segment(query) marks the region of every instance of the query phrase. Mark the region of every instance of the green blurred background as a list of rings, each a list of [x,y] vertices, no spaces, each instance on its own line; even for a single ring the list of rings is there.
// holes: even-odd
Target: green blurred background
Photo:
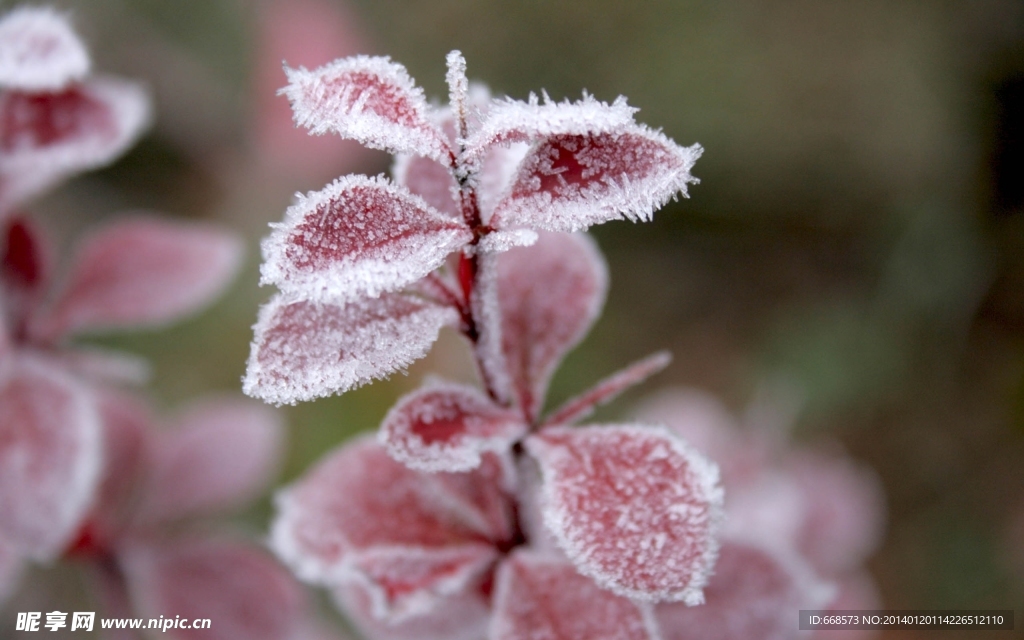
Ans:
[[[643,120],[683,144],[704,145],[690,199],[666,206],[650,224],[611,223],[593,230],[611,265],[612,287],[605,315],[555,379],[553,403],[618,367],[659,348],[671,348],[676,362],[645,389],[680,383],[712,391],[740,413],[764,385],[787,385],[804,399],[795,432],[800,440],[837,439],[881,475],[890,505],[886,544],[869,564],[888,608],[1014,608],[1024,616],[1024,105],[1024,3],[1001,0],[571,1],[355,0],[333,6],[348,32],[317,64],[357,51],[387,55],[404,64],[430,96],[444,96],[444,55],[458,47],[469,61],[469,75],[514,98],[545,88],[555,99],[578,98],[584,88],[604,101],[626,94]],[[164,331],[99,340],[152,358],[154,396],[167,409],[208,390],[238,390],[258,303],[272,292],[257,287],[258,239],[299,190],[314,189],[341,172],[386,172],[389,158],[379,153],[344,154],[310,172],[274,167],[257,139],[258,109],[285,80],[276,63],[260,72],[273,3],[238,0],[85,0],[65,3],[95,53],[96,68],[144,80],[155,93],[157,120],[149,135],[117,165],[79,179],[33,207],[64,238],[125,208],[152,208],[174,216],[217,220],[246,234],[251,249],[247,268],[226,298],[202,316]],[[403,376],[336,398],[285,409],[293,438],[282,478],[292,478],[335,443],[376,425],[391,403],[430,369],[466,376],[467,357],[455,337],[446,335],[430,358]],[[604,410],[605,418],[625,415],[640,390]],[[279,73],[279,83],[266,89],[258,74]],[[257,525],[268,514],[267,502],[248,516]]]

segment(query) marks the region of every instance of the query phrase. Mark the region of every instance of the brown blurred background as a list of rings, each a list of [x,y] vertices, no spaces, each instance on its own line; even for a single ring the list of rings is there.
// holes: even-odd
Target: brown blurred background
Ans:
[[[65,3],[94,52],[97,68],[146,81],[154,91],[158,118],[151,132],[121,163],[72,183],[32,207],[64,238],[125,208],[151,208],[179,217],[216,219],[248,235],[250,264],[226,299],[198,318],[165,331],[98,340],[147,355],[154,361],[154,396],[167,407],[210,389],[238,390],[258,303],[272,293],[257,288],[258,240],[299,190],[316,189],[340,173],[387,171],[388,156],[326,141],[308,152],[273,128],[286,102],[272,94],[284,81],[278,57],[313,66],[355,52],[386,54],[405,65],[430,96],[444,96],[444,53],[458,47],[469,61],[469,75],[514,98],[545,88],[553,98],[578,98],[584,88],[604,101],[626,94],[643,121],[682,143],[706,147],[689,200],[668,205],[650,224],[611,223],[593,230],[611,265],[612,287],[605,316],[555,379],[554,403],[608,372],[656,349],[671,348],[676,362],[645,388],[682,383],[714,392],[740,413],[766,383],[798,390],[804,402],[795,429],[798,440],[839,439],[854,456],[878,469],[890,504],[886,544],[869,564],[888,608],[1016,608],[1018,629],[1024,626],[1024,173],[1024,3],[1007,0],[823,0],[467,1],[258,2],[241,0],[86,0]],[[458,342],[448,335],[427,362],[388,383],[286,410],[293,437],[284,479],[293,477],[335,443],[376,425],[392,402],[430,368],[457,374],[467,362]],[[312,16],[309,38],[287,34],[299,5]],[[624,416],[643,389],[607,408],[603,417]],[[266,502],[247,517],[258,527],[269,511]]]

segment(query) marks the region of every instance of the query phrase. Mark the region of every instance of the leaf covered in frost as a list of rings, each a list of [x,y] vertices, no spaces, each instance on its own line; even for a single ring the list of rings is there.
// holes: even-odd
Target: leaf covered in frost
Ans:
[[[514,442],[525,434],[527,426],[516,412],[502,407],[473,387],[451,383],[436,383],[406,395],[391,409],[381,425],[380,440],[393,458],[414,469],[429,472],[443,471],[454,472],[468,471],[480,466],[482,453],[486,451],[504,452],[509,450]]]
[[[647,613],[632,601],[598,587],[593,581],[577,572],[575,568],[557,556],[546,556],[530,552],[519,551],[508,557],[501,565],[497,574],[494,601],[494,612],[488,638],[494,640],[656,640],[658,636]]]
[[[344,392],[403,369],[425,355],[437,337],[441,327],[458,320],[455,310],[401,294],[385,294],[380,297],[343,304],[321,303],[302,300],[290,301],[283,295],[275,296],[262,307],[254,331],[254,338],[243,384],[244,393],[272,403],[292,403]]]
[[[143,89],[136,84],[118,80],[100,78],[53,93],[36,93],[9,91],[0,94],[0,213],[44,191],[58,182],[78,172],[103,166],[115,160],[133,143],[149,120],[149,101]]]
[[[595,244],[586,236],[545,233],[533,246],[513,249],[498,257],[498,290],[501,317],[502,347],[517,399],[530,422],[540,413],[551,377],[565,355],[583,338],[598,315],[604,303],[608,282],[607,267]]]
[[[66,286],[37,331],[51,338],[69,333],[117,328],[160,325],[201,309],[222,292],[236,273],[241,261],[242,245],[237,237],[223,230],[141,217],[121,221],[94,233],[82,241]]]
[[[416,86],[404,67],[385,57],[356,56],[337,60],[314,70],[285,68],[289,83],[281,92],[291,101],[296,123],[317,135],[332,131],[370,147],[394,153],[411,153],[446,161],[451,152],[444,134],[430,121],[427,103],[420,88]]]
[[[474,132],[467,142],[467,154],[471,157],[479,156],[496,145],[508,145],[512,143],[530,143],[554,136],[570,135],[581,136],[615,133],[634,124],[633,115],[639,110],[628,106],[624,97],[620,97],[610,105],[585,94],[581,101],[554,103],[547,100],[541,105],[535,95],[531,95],[528,102],[506,99],[492,103],[480,128]]]
[[[25,6],[15,9],[6,14],[0,22],[0,87],[30,91],[54,91],[62,89],[70,82],[82,79],[89,72],[90,62],[87,50],[72,28],[66,16],[50,8]]]
[[[124,567],[127,586],[140,615],[151,618],[173,614],[188,620],[211,619],[211,628],[200,632],[201,636],[219,640],[249,639],[254,640],[275,640],[291,638],[304,613],[304,599],[300,587],[288,572],[261,549],[239,540],[216,538],[187,538],[168,543],[136,542],[119,553],[119,566]]]
[[[699,604],[717,553],[717,533],[723,498],[716,467],[665,429],[635,425],[616,425],[584,428],[550,427],[526,439],[526,448],[538,461],[543,477],[541,507],[545,524],[578,570],[619,595],[645,601],[683,601],[689,604]]]
[[[364,296],[374,297],[383,292],[397,290],[423,277],[441,265],[448,254],[461,248],[474,236],[466,225],[437,211],[421,198],[381,177],[350,175],[339,179],[319,192],[312,192],[287,210],[285,218],[263,242],[262,284],[272,283],[284,290],[307,298],[349,300]]]
[[[497,548],[488,542],[481,514],[472,512],[469,501],[452,493],[453,486],[439,481],[438,474],[421,474],[391,459],[378,443],[362,438],[337,450],[324,459],[311,472],[277,496],[278,514],[271,533],[273,549],[305,580],[337,587],[353,582],[365,585],[372,596],[375,616],[399,619],[429,611],[442,598],[457,593],[478,576],[497,558]]]
[[[5,360],[0,376],[0,520],[0,535],[27,556],[43,561],[51,559],[63,549],[91,506],[99,479],[101,438],[98,413],[93,397],[87,390],[48,364],[22,356]]]
[[[746,640],[753,638],[768,640],[785,640],[798,637],[795,623],[799,609],[821,609],[832,595],[831,586],[818,580],[808,565],[798,557],[765,546],[735,541],[726,541],[722,545],[713,575],[705,589],[705,604],[691,608],[681,603],[663,603],[655,607],[655,613],[665,640],[689,640],[696,637],[705,640]]]
[[[353,624],[368,640],[480,640],[486,637],[487,624],[491,616],[490,603],[477,583],[470,583],[462,591],[439,599],[430,611],[406,617],[400,621],[379,618],[374,613],[374,602],[371,592],[361,585],[354,583],[334,590],[335,601]]]
[[[687,184],[697,182],[689,171],[702,152],[701,146],[681,147],[662,134],[640,125],[634,125],[610,132],[581,135],[566,134],[550,136],[535,144],[522,162],[509,192],[497,206],[491,224],[501,228],[522,226],[553,231],[576,231],[614,219],[649,220],[655,211],[679,193],[685,196]]]

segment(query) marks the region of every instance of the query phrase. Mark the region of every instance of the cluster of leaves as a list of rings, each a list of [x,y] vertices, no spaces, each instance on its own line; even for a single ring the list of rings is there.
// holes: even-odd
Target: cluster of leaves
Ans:
[[[246,392],[271,402],[290,403],[342,392],[400,369],[426,353],[443,325],[455,327],[470,343],[483,388],[432,379],[400,400],[385,418],[376,441],[365,437],[341,447],[279,495],[271,545],[302,579],[327,587],[368,636],[384,638],[660,638],[655,604],[699,605],[716,558],[723,499],[716,466],[669,429],[641,424],[573,426],[601,404],[665,366],[669,357],[658,353],[614,375],[544,416],[547,385],[560,362],[586,333],[603,306],[608,274],[599,252],[586,236],[571,233],[613,219],[645,220],[668,199],[686,191],[700,146],[685,148],[638,123],[623,97],[608,105],[586,95],[578,102],[491,100],[484,88],[469,86],[461,53],[448,55],[449,107],[430,107],[403,67],[386,58],[350,57],[312,71],[288,69],[288,95],[298,123],[317,133],[333,132],[397,155],[393,179],[347,176],[298,200],[264,242],[263,281],[281,289],[260,311],[244,386]]]
[[[149,103],[145,92],[133,82],[91,75],[89,55],[64,15],[47,9],[20,8],[0,18],[0,536],[0,597],[11,594],[27,561],[48,562],[73,557],[84,567],[98,606],[107,615],[177,615],[217,619],[212,638],[308,638],[300,589],[288,572],[256,546],[233,535],[174,534],[182,521],[242,505],[256,495],[271,477],[280,448],[281,427],[270,409],[240,398],[213,398],[191,408],[173,425],[161,428],[137,387],[147,376],[146,363],[132,356],[75,345],[74,339],[88,332],[164,325],[201,309],[221,293],[236,273],[243,247],[234,235],[206,225],[175,223],[147,214],[121,218],[79,240],[64,277],[54,277],[54,247],[21,209],[28,200],[75,174],[114,161],[139,135],[148,121]]]

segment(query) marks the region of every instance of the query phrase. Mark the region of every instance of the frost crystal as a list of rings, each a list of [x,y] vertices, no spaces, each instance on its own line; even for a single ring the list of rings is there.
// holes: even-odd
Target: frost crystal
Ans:
[[[36,7],[21,7],[6,14],[0,22],[0,86],[29,91],[54,91],[62,89],[70,82],[80,80],[88,73],[90,66],[89,56],[84,45],[74,32],[65,16],[51,9]]]

